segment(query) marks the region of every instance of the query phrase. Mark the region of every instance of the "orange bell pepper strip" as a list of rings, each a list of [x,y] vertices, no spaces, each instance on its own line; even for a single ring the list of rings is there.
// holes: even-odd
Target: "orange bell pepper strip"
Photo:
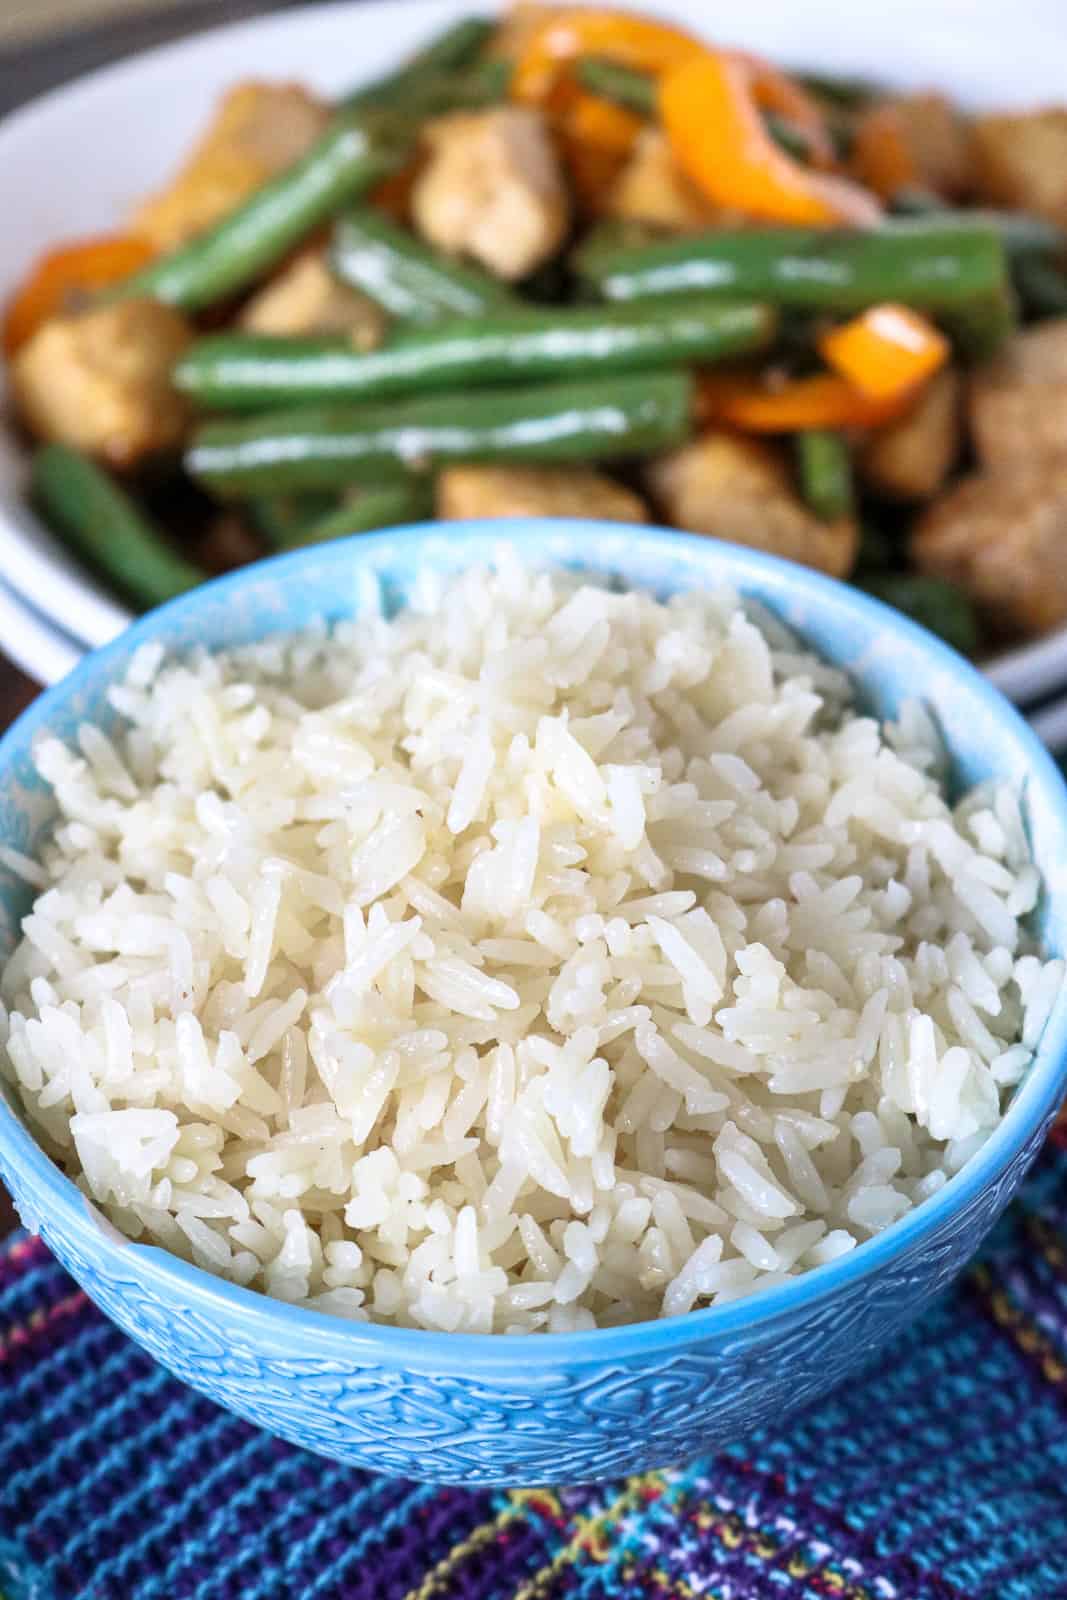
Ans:
[[[607,8],[584,8],[561,14],[549,14],[541,25],[533,30],[519,55],[511,82],[511,97],[527,104],[541,104],[547,101],[570,63],[584,55],[604,56],[626,65],[657,74],[700,54],[703,47],[691,34],[677,27],[629,12]]]
[[[696,416],[703,423],[721,423],[749,433],[789,433],[814,429],[868,428],[882,426],[904,413],[913,402],[914,392],[891,399],[874,399],[836,373],[820,373],[771,386],[755,376],[717,373],[703,376],[697,385]]]
[[[819,168],[832,169],[837,164],[834,146],[824,115],[818,104],[804,88],[765,59],[746,52],[724,51],[750,74],[755,98],[761,111],[777,113],[807,143],[809,160]]]
[[[761,119],[761,99],[768,100],[771,93],[760,67],[741,55],[707,51],[665,72],[659,87],[660,114],[675,157],[684,171],[717,206],[741,211],[756,218],[800,225],[870,225],[880,220],[881,208],[873,196],[847,180],[802,166],[777,147]]]
[[[840,376],[875,401],[891,401],[900,396],[908,397],[950,359],[950,342],[931,322],[906,306],[886,303],[870,307],[857,317],[824,333],[817,343],[821,356]]]
[[[16,352],[47,319],[78,309],[97,292],[115,284],[145,265],[156,253],[148,241],[132,235],[110,235],[76,242],[51,251],[39,260],[10,300],[4,318],[3,345],[8,357]]]
[[[607,194],[622,168],[645,124],[640,116],[601,97],[580,90],[573,102],[559,117],[559,137],[565,162],[583,206],[594,214],[600,210]]]
[[[581,141],[600,150],[627,156],[646,124],[643,118],[622,106],[582,90],[565,115],[564,124],[568,141]]]

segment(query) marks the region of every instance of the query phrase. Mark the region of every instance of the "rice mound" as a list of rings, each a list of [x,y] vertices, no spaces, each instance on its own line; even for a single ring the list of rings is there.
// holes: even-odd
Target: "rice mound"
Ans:
[[[495,570],[420,582],[417,603],[390,621],[374,606],[349,623],[179,661],[145,645],[113,698],[116,728],[82,727],[78,750],[42,741],[35,756],[61,813],[41,864],[3,855],[40,889],[0,988],[0,1061],[41,1141],[120,1229],[268,1294],[348,1317],[452,1331],[561,1331],[675,1314],[744,1296],[848,1252],[938,1190],[988,1136],[1029,1062],[1063,976],[1063,961],[1041,961],[1020,926],[1040,889],[1013,793],[987,785],[949,807],[935,731],[918,708],[886,728],[850,710],[850,684],[726,589],[659,600],[529,571],[503,552]]]

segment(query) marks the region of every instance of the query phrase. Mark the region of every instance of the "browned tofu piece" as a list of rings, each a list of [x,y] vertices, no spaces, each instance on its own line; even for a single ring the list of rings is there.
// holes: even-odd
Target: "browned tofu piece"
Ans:
[[[975,448],[982,465],[990,469],[1008,469],[1031,462],[1034,458],[1067,453],[1067,317],[1037,324],[1011,337],[993,360],[976,370],[970,379],[968,397],[968,417]]]
[[[902,418],[872,433],[859,454],[859,467],[866,482],[880,494],[896,500],[927,500],[941,489],[959,457],[962,439],[961,406],[961,377],[953,367],[944,368],[925,387],[915,406]]]
[[[1062,226],[1067,226],[1067,107],[1058,106],[1029,112],[991,114],[977,118],[972,129],[977,193],[983,198],[996,204],[1032,211]]]
[[[327,334],[348,335],[359,349],[372,349],[381,341],[386,319],[380,307],[368,297],[339,282],[330,271],[323,251],[308,251],[296,257],[247,302],[238,320],[241,327],[250,332],[277,336]]]
[[[148,455],[178,446],[187,422],[186,404],[170,384],[170,371],[193,335],[184,318],[173,309],[152,300],[130,300],[47,321],[17,353],[10,368],[14,398],[22,418],[37,438],[69,444],[118,468],[129,468]]]
[[[805,508],[794,488],[789,471],[781,455],[769,444],[714,430],[652,463],[647,470],[647,482],[667,521],[680,528],[761,549],[840,577],[847,576],[855,563],[859,534],[854,522],[846,517],[827,524]]]
[[[641,133],[631,155],[616,179],[604,204],[605,214],[624,220],[655,226],[671,232],[689,232],[713,225],[721,216],[677,166],[665,134],[658,128],[650,127]]]
[[[1036,462],[1015,471],[972,475],[933,503],[921,516],[912,533],[911,556],[919,570],[954,582],[967,592],[999,632],[1036,635],[1067,620],[1067,457]]]
[[[999,348],[996,358],[981,367],[981,373],[998,381],[1021,383],[1067,380],[1067,316],[1043,321],[1016,333]]]
[[[887,201],[902,188],[918,188],[957,202],[970,197],[976,180],[973,148],[969,125],[950,100],[933,91],[876,100],[858,115],[853,128],[847,168],[849,175]]]
[[[447,253],[471,256],[504,280],[520,279],[552,256],[563,242],[569,221],[567,188],[543,116],[531,109],[507,106],[476,112],[457,112],[429,123],[425,132],[430,155],[412,190],[412,214],[417,228],[431,243]]]
[[[161,250],[174,247],[208,228],[276,174],[304,156],[326,127],[330,111],[299,84],[252,82],[238,84],[224,96],[205,134],[173,180],[160,192],[144,201],[132,215],[131,229],[149,239]]]
[[[618,522],[647,522],[648,509],[638,494],[598,471],[575,467],[546,467],[457,465],[443,470],[436,481],[436,515],[445,520],[535,516],[579,516]]]
[[[892,103],[907,148],[914,163],[921,184],[948,198],[957,200],[965,198],[973,191],[975,180],[974,155],[969,125],[950,100],[937,92],[923,92],[896,98]]]

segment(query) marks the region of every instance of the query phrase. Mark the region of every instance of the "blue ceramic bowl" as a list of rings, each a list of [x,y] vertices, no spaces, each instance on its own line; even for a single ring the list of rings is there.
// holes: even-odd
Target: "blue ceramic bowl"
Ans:
[[[283,1304],[225,1283],[163,1252],[121,1238],[47,1158],[0,1095],[0,1169],[26,1226],[43,1238],[97,1304],[166,1367],[232,1410],[301,1445],[364,1468],[453,1483],[508,1484],[586,1480],[678,1463],[806,1406],[861,1368],[960,1271],[1019,1184],[1067,1087],[1067,999],[1061,996],[1032,1069],[988,1144],[938,1193],[885,1232],[844,1257],[748,1300],[668,1320],[584,1333],[516,1338],[435,1333],[356,1324]],[[887,718],[912,696],[932,707],[944,731],[961,785],[995,774],[1019,785],[1046,893],[1038,929],[1050,953],[1067,950],[1067,790],[1054,764],[1010,706],[962,660],[920,629],[854,590],[774,558],[679,533],[571,522],[527,522],[398,530],[303,551],[239,571],[149,615],[36,702],[0,743],[0,841],[31,854],[49,825],[51,802],[31,766],[31,746],[45,730],[71,740],[79,719],[107,717],[104,695],[142,642],[159,639],[172,651],[198,644],[220,647],[358,611],[368,577],[377,577],[391,606],[402,602],[417,568],[454,569],[487,560],[505,533],[535,562],[579,566],[660,592],[727,581],[765,603],[822,655],[852,672],[870,708]],[[0,950],[9,949],[28,895],[0,870]]]

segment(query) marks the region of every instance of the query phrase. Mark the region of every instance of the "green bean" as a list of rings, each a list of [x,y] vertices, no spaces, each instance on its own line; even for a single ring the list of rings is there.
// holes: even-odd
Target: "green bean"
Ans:
[[[420,77],[399,93],[391,102],[361,108],[360,114],[383,114],[390,110],[401,111],[406,121],[410,123],[464,109],[478,109],[505,101],[513,72],[513,63],[501,59],[490,59],[477,62],[461,70]],[[353,111],[347,110],[341,115],[351,115]]]
[[[337,496],[332,494],[313,494],[301,496],[260,497],[249,500],[245,507],[247,518],[253,528],[272,549],[282,549],[299,542],[303,533],[338,508]]]
[[[431,322],[443,316],[476,316],[498,307],[518,304],[515,295],[484,269],[444,259],[410,232],[379,213],[366,209],[353,209],[335,225],[330,255],[331,269],[342,282],[365,293],[397,319],[414,322]]]
[[[653,117],[657,110],[656,80],[649,74],[620,64],[609,59],[592,56],[579,60],[576,73],[578,80],[585,89],[644,117]],[[764,113],[764,123],[775,142],[790,155],[805,160],[810,154],[808,142],[787,119],[772,113]]]
[[[559,379],[679,366],[689,362],[707,363],[768,347],[775,335],[778,317],[766,306],[673,297],[656,302],[586,307],[524,308],[400,331],[378,350],[360,351],[344,338],[277,337],[228,333],[205,337],[192,345],[173,371],[175,386],[200,406],[221,411],[252,411],[317,401],[375,399],[463,386]]]
[[[423,479],[411,479],[407,481],[362,490],[344,499],[340,506],[313,522],[280,545],[282,549],[300,548],[378,529],[423,521],[432,517],[434,508],[433,484]]]
[[[210,423],[196,431],[185,459],[190,475],[220,495],[238,497],[346,487],[361,483],[379,484],[423,473],[449,461],[554,463],[598,461],[648,453],[680,442],[690,433],[693,387],[688,373],[672,372],[615,377],[611,380],[517,389],[434,395],[374,409],[349,406],[309,407],[242,420]]]
[[[849,110],[861,109],[883,92],[879,85],[870,80],[846,75],[802,74],[797,80],[811,95],[840,109]]]
[[[989,359],[1018,326],[1018,303],[1010,280],[1006,280],[1000,288],[967,304],[942,313],[941,320],[945,330],[952,339],[958,353],[966,362],[979,363]]]
[[[894,191],[888,205],[893,215],[911,217],[929,217],[943,214],[950,209],[943,198],[934,191],[920,186],[906,185]]]
[[[205,580],[206,574],[169,548],[165,535],[155,527],[128,494],[105,472],[84,455],[64,445],[53,443],[38,449],[31,464],[30,494],[45,518],[81,558],[105,575],[132,599],[147,609],[186,591]]]
[[[970,303],[1001,288],[1007,279],[1002,241],[993,228],[955,218],[893,221],[871,230],[780,228],[711,231],[633,248],[603,247],[594,237],[577,254],[576,271],[610,300],[628,300],[684,292],[759,299],[779,306],[850,311],[888,299],[935,311]]]
[[[262,275],[311,231],[398,166],[409,147],[409,138],[399,136],[393,123],[349,120],[334,124],[303,159],[262,187],[213,227],[155,261],[125,281],[114,294],[122,297],[143,296],[157,299],[187,310],[199,310],[227,297]]]
[[[494,24],[486,18],[470,16],[450,25],[395,71],[352,92],[342,102],[344,109],[351,110],[388,105],[404,105],[413,91],[423,88],[427,81],[468,66],[477,59],[492,33]]]
[[[968,597],[956,586],[937,578],[916,574],[887,573],[868,576],[860,586],[871,594],[900,610],[965,655],[974,655],[979,647],[980,637],[975,611]]]
[[[811,149],[809,142],[789,119],[772,112],[765,112],[762,117],[765,128],[779,148],[792,157],[803,162],[810,159]]]
[[[1016,279],[1025,309],[1032,316],[1040,318],[1067,315],[1067,274],[1051,262],[1036,258],[1018,263],[1016,267]]]
[[[981,225],[988,225],[999,233],[1009,260],[1015,265],[1026,260],[1060,254],[1067,246],[1067,232],[1044,219],[1024,212],[980,208],[963,214],[974,218]]]
[[[400,103],[407,118],[437,116],[459,109],[477,109],[506,100],[513,69],[511,63],[501,59],[478,62],[463,71],[441,75],[412,86]]]
[[[580,59],[577,64],[576,75],[580,84],[590,92],[612,101],[642,116],[653,117],[657,108],[656,80],[649,74],[620,64],[607,58],[591,56]]]
[[[576,75],[580,84],[591,92],[612,100],[642,115],[654,115],[656,108],[656,80],[649,74],[618,63],[609,58],[590,56],[581,59],[577,64]],[[869,99],[874,91],[870,84],[858,84],[855,80],[803,79],[810,91],[820,98],[840,106],[856,104]]]
[[[841,434],[827,430],[810,430],[797,434],[795,442],[798,474],[803,497],[813,512],[821,519],[829,522],[850,515],[854,507],[854,494],[851,457],[847,443]]]
[[[1025,263],[1059,248],[1066,238],[1057,228],[1041,219],[1019,212],[971,209],[964,212],[949,207],[935,192],[914,188],[899,190],[893,200],[893,211],[910,217],[941,220],[958,219],[993,230],[1001,240],[1007,263],[1017,276]],[[1017,325],[1017,309],[1007,277],[1002,284],[944,316],[946,330],[952,337],[960,355],[971,361],[986,360]]]
[[[868,575],[883,574],[892,568],[895,557],[894,543],[888,532],[876,521],[865,519],[860,525],[860,538],[855,570],[861,580]]]
[[[931,191],[907,187],[893,195],[892,210],[899,215],[911,217],[938,218],[942,221],[957,219],[993,229],[999,234],[1009,261],[1015,265],[1032,258],[1060,254],[1067,246],[1067,233],[1047,220],[1022,211],[1000,210],[986,207],[963,210],[947,206],[943,199]]]

